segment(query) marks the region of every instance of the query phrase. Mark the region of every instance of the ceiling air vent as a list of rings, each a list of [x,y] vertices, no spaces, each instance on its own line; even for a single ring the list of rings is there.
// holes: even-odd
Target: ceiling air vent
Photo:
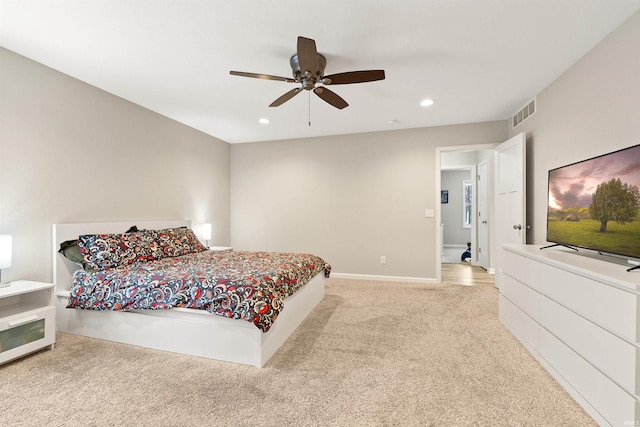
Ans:
[[[515,128],[535,113],[536,109],[536,100],[535,98],[526,105],[512,117],[512,124],[513,128]]]

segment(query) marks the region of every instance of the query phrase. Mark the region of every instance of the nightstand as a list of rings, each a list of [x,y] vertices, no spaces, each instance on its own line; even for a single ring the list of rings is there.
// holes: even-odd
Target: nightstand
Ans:
[[[55,342],[55,321],[54,284],[29,281],[14,281],[7,287],[0,288],[0,364],[39,350],[46,347],[54,348]]]
[[[219,246],[209,246],[209,250],[211,250],[215,252],[228,252],[233,251],[233,247]]]

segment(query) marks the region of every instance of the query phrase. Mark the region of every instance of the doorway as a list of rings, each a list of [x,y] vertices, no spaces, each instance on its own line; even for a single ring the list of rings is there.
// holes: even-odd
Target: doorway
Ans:
[[[490,223],[488,218],[489,214],[489,200],[488,196],[493,190],[490,177],[494,154],[493,149],[498,144],[480,144],[478,145],[442,147],[436,147],[436,188],[443,192],[449,189],[443,187],[442,172],[454,170],[467,170],[472,190],[471,197],[470,216],[471,222],[469,228],[471,248],[469,264],[475,266],[481,266],[491,274],[490,259],[491,248],[488,228]],[[441,232],[436,234],[436,258],[440,261],[445,250],[445,232],[446,222],[452,222],[452,216],[443,217],[443,204],[439,202],[436,206],[436,223],[441,225]],[[442,274],[442,262],[437,262],[436,267],[437,280],[441,282]],[[486,203],[487,207],[482,208],[482,218],[478,216],[480,202]],[[459,217],[462,222],[462,210]],[[454,224],[457,228],[456,220],[454,217]],[[464,248],[458,254],[462,255]]]

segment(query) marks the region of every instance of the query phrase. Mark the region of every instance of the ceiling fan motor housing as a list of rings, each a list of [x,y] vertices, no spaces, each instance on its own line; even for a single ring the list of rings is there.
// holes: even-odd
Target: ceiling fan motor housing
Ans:
[[[326,65],[326,59],[323,55],[318,53],[318,65],[317,70],[301,70],[297,53],[291,57],[290,62],[294,79],[302,84],[302,88],[306,90],[314,90],[316,83],[319,83],[324,74],[324,70]]]

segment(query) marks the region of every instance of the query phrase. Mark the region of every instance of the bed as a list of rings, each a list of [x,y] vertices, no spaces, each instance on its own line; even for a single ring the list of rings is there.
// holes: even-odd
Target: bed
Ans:
[[[178,220],[174,221],[140,221],[93,223],[53,224],[53,276],[56,289],[56,308],[57,330],[63,332],[161,350],[262,367],[324,297],[324,279],[330,269],[328,265],[312,276],[304,286],[290,291],[291,295],[282,300],[282,309],[278,311],[275,321],[226,311],[224,305],[187,308],[191,303],[176,299],[167,302],[160,300],[159,306],[149,307],[145,300],[126,301],[126,311],[113,310],[112,306],[85,309],[67,308],[68,306],[98,304],[89,298],[75,298],[77,294],[82,296],[81,286],[74,282],[74,275],[93,277],[96,273],[87,274],[77,265],[58,253],[61,242],[77,240],[78,236],[103,233],[123,233],[134,225],[141,230],[159,230],[183,227],[190,229],[190,221]],[[242,256],[244,260],[269,257],[267,253],[213,253],[209,249],[199,253],[183,256],[179,254],[170,261],[174,269],[190,256],[197,258],[200,264],[208,262],[233,263],[234,257]],[[165,260],[150,260],[149,269],[154,270],[152,266]],[[146,262],[136,260],[132,266],[147,266]],[[201,289],[195,288],[193,294],[202,295]],[[160,309],[166,302],[171,309]],[[263,311],[257,306],[253,314]],[[138,309],[142,306],[156,309]],[[97,274],[102,274],[112,270],[105,270]]]

